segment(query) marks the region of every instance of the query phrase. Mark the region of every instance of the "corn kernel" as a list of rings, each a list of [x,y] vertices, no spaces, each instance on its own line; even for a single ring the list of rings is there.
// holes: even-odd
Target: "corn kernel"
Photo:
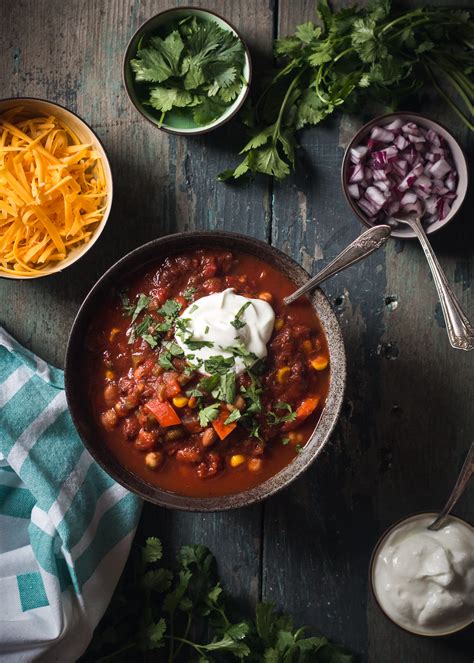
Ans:
[[[312,368],[317,371],[321,371],[325,369],[328,365],[328,358],[323,355],[319,355],[310,361]]]
[[[187,397],[183,396],[175,396],[172,400],[174,406],[178,408],[182,408],[186,406],[187,405],[189,401]]]
[[[281,384],[287,381],[288,378],[291,371],[291,369],[287,366],[281,368],[277,370],[276,378],[277,382]]]
[[[311,340],[308,339],[303,342],[302,346],[305,353],[309,354],[312,350],[313,349],[312,346]]]
[[[115,378],[115,374],[113,371],[109,370],[108,369],[105,373],[105,376],[106,380],[112,380]]]
[[[109,341],[112,342],[117,334],[120,332],[120,329],[115,327],[111,329],[109,336]]]
[[[231,455],[230,462],[231,467],[235,468],[243,464],[246,460],[244,455],[240,454],[236,454],[232,456]]]
[[[274,328],[276,331],[280,331],[283,328],[284,324],[284,320],[280,318],[276,319],[274,324]]]
[[[267,292],[261,292],[258,296],[258,298],[269,303],[270,303],[273,301],[273,297],[271,293]]]

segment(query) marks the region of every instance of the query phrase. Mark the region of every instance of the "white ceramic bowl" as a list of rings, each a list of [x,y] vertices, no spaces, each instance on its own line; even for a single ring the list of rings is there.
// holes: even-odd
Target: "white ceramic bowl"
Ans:
[[[375,574],[379,558],[379,552],[383,547],[390,536],[399,527],[427,517],[433,521],[437,516],[439,512],[419,512],[398,521],[388,528],[382,535],[374,548],[369,565],[369,585],[376,602],[382,612],[387,618],[391,622],[404,631],[417,635],[428,637],[442,637],[454,634],[468,627],[474,622],[470,616],[449,628],[429,631],[414,627],[410,628],[396,621],[393,616],[388,614],[383,607],[376,590]],[[474,528],[466,521],[456,516],[450,515],[449,520],[459,522],[471,530],[474,537]]]
[[[79,117],[71,111],[55,103],[41,99],[20,97],[0,100],[0,115],[9,109],[20,106],[31,113],[32,117],[40,115],[52,115],[56,117],[69,127],[78,137],[82,142],[92,144],[95,150],[100,154],[107,186],[107,194],[106,207],[102,218],[89,241],[70,250],[65,259],[37,274],[30,276],[15,275],[0,272],[0,278],[20,280],[28,280],[40,278],[62,271],[77,261],[95,244],[103,230],[108,219],[112,205],[113,191],[112,175],[109,162],[103,145],[92,129]]]
[[[448,224],[458,212],[464,200],[468,186],[468,169],[464,154],[459,144],[449,131],[439,124],[428,118],[416,113],[404,112],[396,112],[379,116],[364,125],[354,136],[347,147],[344,154],[341,171],[341,180],[343,189],[347,202],[357,216],[366,226],[373,227],[373,223],[362,211],[348,193],[347,189],[348,183],[348,171],[350,164],[350,150],[364,142],[374,126],[383,126],[398,118],[402,118],[405,122],[413,122],[427,129],[432,129],[446,140],[451,152],[458,176],[457,196],[449,212],[445,218],[424,226],[426,233],[431,234],[436,232]],[[393,229],[391,235],[398,238],[407,239],[417,238],[415,234],[408,226],[400,226]]]

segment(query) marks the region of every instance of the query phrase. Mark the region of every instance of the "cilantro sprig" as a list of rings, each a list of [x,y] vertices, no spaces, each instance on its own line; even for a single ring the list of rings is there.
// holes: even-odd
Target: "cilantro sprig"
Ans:
[[[126,663],[152,660],[179,663],[194,661],[201,663],[265,662],[320,663],[354,663],[352,655],[323,636],[305,636],[305,628],[295,628],[291,616],[278,614],[273,605],[266,603],[258,603],[254,615],[230,613],[226,596],[216,572],[216,562],[211,552],[203,545],[186,545],[181,548],[174,568],[170,569],[162,565],[163,550],[159,539],[150,536],[143,548],[135,545],[107,611],[96,629],[91,644],[79,663]]]
[[[148,37],[141,43],[135,57],[130,63],[139,93],[143,88],[147,91],[144,103],[159,111],[161,124],[170,110],[177,109],[190,115],[197,126],[204,126],[221,116],[237,96],[246,82],[243,74],[245,59],[244,49],[241,40],[232,32],[222,28],[213,21],[206,21],[194,16],[170,23],[166,28],[166,34],[157,34]]]
[[[369,0],[364,7],[355,5],[331,12],[327,0],[318,0],[317,11],[320,27],[310,22],[298,26],[294,35],[274,41],[274,53],[280,64],[259,97],[248,104],[241,115],[252,136],[240,152],[245,157],[236,168],[222,172],[219,180],[236,179],[249,172],[260,172],[283,180],[295,163],[295,132],[307,125],[316,125],[344,105],[351,112],[372,102],[394,111],[402,98],[431,87],[472,132],[473,129],[474,88],[472,78],[474,67],[474,14],[472,9],[426,6],[403,12],[392,9],[390,0]]]

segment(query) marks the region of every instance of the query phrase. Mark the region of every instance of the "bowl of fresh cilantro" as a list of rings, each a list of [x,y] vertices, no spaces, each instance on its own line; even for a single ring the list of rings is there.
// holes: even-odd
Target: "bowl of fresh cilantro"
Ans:
[[[251,58],[246,44],[232,25],[212,11],[194,8],[174,8],[162,12],[147,20],[132,36],[125,53],[123,67],[124,82],[130,101],[143,116],[158,128],[171,133],[183,135],[193,135],[205,133],[222,125],[237,113],[247,97],[251,76]]]

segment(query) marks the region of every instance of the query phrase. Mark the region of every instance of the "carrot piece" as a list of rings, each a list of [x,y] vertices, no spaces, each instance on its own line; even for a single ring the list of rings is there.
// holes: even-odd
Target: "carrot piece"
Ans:
[[[319,402],[319,397],[310,397],[302,401],[302,402],[296,411],[297,416],[296,419],[300,421],[308,417],[316,408]]]
[[[310,396],[302,401],[298,408],[296,410],[296,419],[293,420],[284,424],[283,425],[281,430],[285,432],[290,431],[298,427],[317,407],[320,400],[318,396]]]
[[[162,402],[157,399],[146,402],[145,406],[156,418],[161,426],[165,427],[177,425],[181,424],[181,420],[169,402]]]
[[[225,424],[226,419],[230,416],[230,412],[226,408],[222,408],[219,415],[212,423],[214,429],[218,436],[221,440],[225,439],[236,427],[238,423],[233,422]]]

